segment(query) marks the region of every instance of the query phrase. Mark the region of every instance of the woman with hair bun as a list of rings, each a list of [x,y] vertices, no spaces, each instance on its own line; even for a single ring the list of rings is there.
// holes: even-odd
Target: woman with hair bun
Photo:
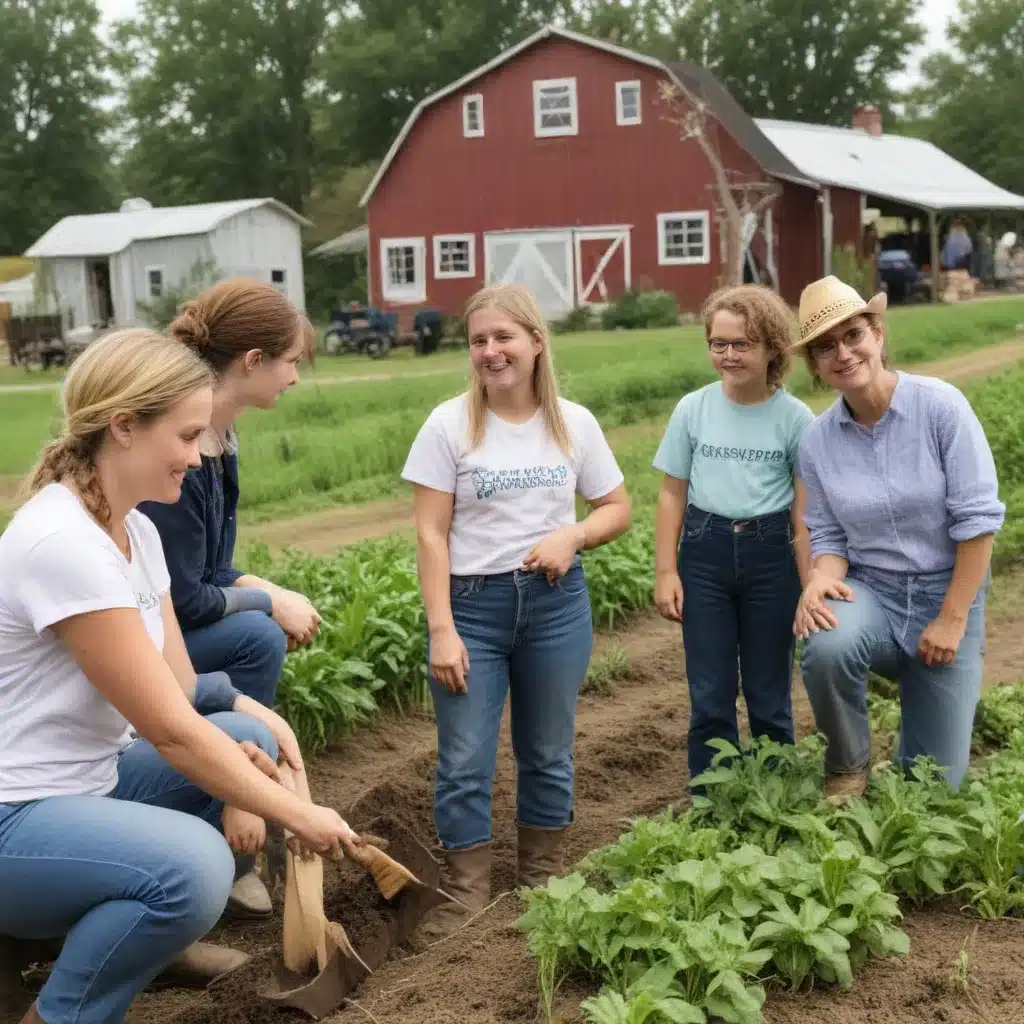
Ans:
[[[205,363],[185,347],[148,330],[115,331],[94,343],[72,366],[65,381],[65,430],[44,451],[28,483],[28,496],[0,540],[0,1003],[21,986],[3,945],[26,940],[64,940],[54,968],[22,1024],[111,1024],[124,1019],[135,996],[168,967],[191,983],[206,983],[247,958],[238,952],[198,942],[223,915],[237,870],[231,854],[260,849],[267,819],[295,833],[309,850],[327,852],[359,840],[335,811],[304,801],[279,783],[278,755],[298,771],[302,766],[291,730],[277,714],[238,692],[223,672],[196,676],[170,601],[171,583],[160,539],[138,504],[177,501],[188,470],[200,462],[199,445],[213,410],[213,374]]]
[[[312,642],[322,620],[307,598],[256,576],[243,573],[233,566],[239,497],[237,419],[246,408],[272,409],[283,392],[298,382],[297,362],[312,353],[314,337],[309,320],[272,286],[251,279],[231,279],[217,284],[185,304],[168,332],[202,359],[215,377],[212,419],[200,442],[201,463],[186,475],[179,500],[172,504],[145,503],[140,509],[152,520],[161,536],[170,574],[172,600],[190,657],[198,672],[226,672],[236,689],[267,707],[273,707],[286,650]],[[265,887],[252,871],[237,883],[229,909],[235,917],[258,919],[269,916],[273,908]]]

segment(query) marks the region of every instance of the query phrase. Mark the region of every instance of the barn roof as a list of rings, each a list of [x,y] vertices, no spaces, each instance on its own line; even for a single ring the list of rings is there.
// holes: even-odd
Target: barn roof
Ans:
[[[756,126],[802,173],[823,184],[847,188],[877,197],[932,211],[1015,210],[1024,209],[1024,198],[997,186],[932,144],[923,140],[896,135],[873,136],[860,130],[758,118]]]
[[[545,26],[456,81],[420,101],[409,116],[360,200],[360,206],[366,205],[423,111],[505,63],[536,43],[547,38],[562,38],[609,53],[660,70],[691,92],[695,92],[707,102],[715,116],[734,139],[756,159],[767,173],[815,188],[817,184],[805,176],[759,130],[755,122],[708,70],[685,61],[665,62],[618,45],[554,26]]]
[[[134,207],[115,212],[65,217],[52,227],[26,251],[25,256],[32,258],[45,258],[107,256],[120,252],[134,241],[207,234],[225,220],[243,212],[269,205],[304,226],[311,226],[311,222],[272,197],[173,207]]]

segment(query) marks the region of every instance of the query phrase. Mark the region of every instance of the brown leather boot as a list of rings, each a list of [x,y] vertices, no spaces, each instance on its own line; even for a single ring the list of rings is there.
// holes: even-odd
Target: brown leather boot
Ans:
[[[154,987],[205,988],[226,974],[242,966],[250,960],[249,955],[230,948],[200,941],[189,947],[171,961],[153,982]]]
[[[541,828],[519,824],[518,828],[517,871],[517,885],[521,887],[536,887],[545,885],[550,877],[561,875],[564,870],[564,841],[567,828]]]
[[[424,948],[451,934],[486,907],[489,901],[492,848],[490,842],[467,849],[444,851],[445,865],[440,887],[463,905],[447,902],[442,904],[427,915],[414,935],[413,944],[416,948]]]

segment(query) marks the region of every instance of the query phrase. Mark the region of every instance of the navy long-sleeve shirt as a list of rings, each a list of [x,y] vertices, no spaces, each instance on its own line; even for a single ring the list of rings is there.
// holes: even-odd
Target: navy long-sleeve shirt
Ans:
[[[174,504],[144,502],[138,508],[155,524],[160,535],[171,580],[171,598],[182,630],[187,631],[210,625],[235,612],[249,610],[271,611],[271,598],[264,590],[232,586],[242,573],[232,566],[237,528],[236,518],[239,494],[237,453],[226,450],[219,458],[202,455],[201,466],[186,473],[179,500]]]

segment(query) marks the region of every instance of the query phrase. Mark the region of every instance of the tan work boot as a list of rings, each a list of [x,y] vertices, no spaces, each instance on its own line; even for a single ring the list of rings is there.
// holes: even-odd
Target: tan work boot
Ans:
[[[468,849],[444,851],[445,864],[440,887],[462,905],[446,902],[431,911],[414,934],[413,946],[422,949],[450,935],[487,906],[490,896],[490,880],[492,856],[492,843],[488,842]]]
[[[521,887],[536,887],[546,885],[549,877],[561,875],[564,870],[564,841],[567,828],[541,828],[519,824],[518,828],[517,871],[517,885]]]
[[[824,794],[827,801],[835,806],[840,806],[851,798],[863,796],[866,790],[868,781],[867,771],[853,773],[827,775],[824,784]]]
[[[273,908],[269,892],[257,873],[253,870],[242,876],[235,882],[225,909],[225,915],[227,919],[239,921],[250,920],[265,920],[272,915]]]
[[[205,988],[226,974],[246,964],[250,959],[249,955],[226,947],[201,941],[194,943],[171,961],[154,981],[154,987]]]

